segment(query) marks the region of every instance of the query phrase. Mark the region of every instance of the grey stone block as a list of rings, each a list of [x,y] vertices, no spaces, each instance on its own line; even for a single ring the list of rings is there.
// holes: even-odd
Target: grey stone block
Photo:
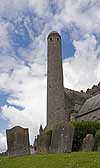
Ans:
[[[95,139],[93,135],[94,134],[87,134],[85,138],[83,139],[82,150],[83,151],[88,151],[86,152],[93,151],[95,143]]]
[[[52,133],[51,146],[51,151],[52,153],[56,153],[71,152],[72,151],[72,147],[74,132],[74,128],[71,124],[67,123],[60,123],[62,124],[57,124],[54,128]]]

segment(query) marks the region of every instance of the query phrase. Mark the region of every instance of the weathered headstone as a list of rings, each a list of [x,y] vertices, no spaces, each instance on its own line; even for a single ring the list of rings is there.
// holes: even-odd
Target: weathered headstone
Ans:
[[[60,123],[62,124],[57,124],[53,130],[52,134],[51,145],[51,151],[52,153],[56,153],[71,152],[72,151],[72,147],[74,132],[74,127],[69,123]]]
[[[93,134],[87,134],[85,138],[83,139],[82,150],[83,151],[93,151],[95,142],[95,138],[94,138]]]
[[[7,129],[6,132],[7,138],[8,154],[9,157],[14,157],[19,156],[28,155],[30,154],[30,150],[29,137],[28,129],[27,128],[25,129],[21,127],[17,126],[15,127],[14,127],[11,129]]]
[[[51,135],[48,134],[44,132],[42,135],[38,135],[35,143],[36,148],[36,152],[39,153],[48,153],[49,151],[49,149],[51,141]]]

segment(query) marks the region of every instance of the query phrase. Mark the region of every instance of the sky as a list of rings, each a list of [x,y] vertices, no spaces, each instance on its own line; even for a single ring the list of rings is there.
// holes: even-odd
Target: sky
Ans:
[[[6,139],[6,129],[12,128],[14,126],[19,125],[26,128],[27,127],[29,128],[30,140],[31,145],[34,140],[35,135],[37,135],[40,124],[42,124],[44,128],[46,124],[46,104],[47,82],[47,36],[51,31],[55,31],[59,32],[62,38],[62,53],[63,63],[64,83],[64,87],[76,90],[86,90],[87,88],[91,88],[93,84],[98,84],[100,80],[100,0],[32,0],[0,0],[0,152],[7,150]]]

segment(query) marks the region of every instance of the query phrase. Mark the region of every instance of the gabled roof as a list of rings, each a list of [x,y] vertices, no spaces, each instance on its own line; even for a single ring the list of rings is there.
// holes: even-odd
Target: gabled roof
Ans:
[[[86,100],[86,101],[80,110],[78,116],[76,117],[80,117],[89,113],[91,113],[99,109],[100,109],[100,94],[99,94],[95,96],[93,96],[93,97]]]

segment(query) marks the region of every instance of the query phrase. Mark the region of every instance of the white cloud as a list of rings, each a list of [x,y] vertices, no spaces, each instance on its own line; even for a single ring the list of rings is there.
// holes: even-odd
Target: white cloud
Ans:
[[[35,0],[13,0],[15,1],[11,0],[7,0],[9,1],[3,0],[4,1],[0,1],[0,16],[6,15],[4,16],[8,17],[11,21],[11,19],[15,19],[17,16],[19,20],[20,18],[20,16],[23,15],[23,11],[24,11],[29,8],[31,8],[34,12],[35,14],[36,12],[37,16],[38,16],[42,17],[41,16],[45,17],[49,15],[50,14],[49,11],[49,0],[37,0],[39,1]]]
[[[8,99],[8,103],[23,107],[24,109],[20,111],[13,107],[7,107],[6,105],[2,107],[2,111],[3,117],[9,120],[10,122],[10,127],[17,125],[20,125],[24,127],[28,127],[30,130],[30,138],[32,144],[33,142],[33,140],[37,132],[40,125],[41,123],[44,127],[45,126],[46,116],[46,82],[45,71],[45,67],[41,65],[34,64],[31,69],[31,70],[25,66],[21,66],[20,69],[15,70],[10,77],[5,75],[4,74],[4,79],[3,81],[3,77],[0,78],[1,84],[0,88],[2,88],[3,87],[6,91],[6,89],[12,93],[12,97]]]
[[[64,72],[65,86],[73,89],[80,90],[82,89],[85,90],[89,87],[90,87],[94,84],[99,82],[100,80],[100,75],[99,77],[100,71],[100,62],[98,58],[97,60],[97,57],[100,52],[100,46],[97,47],[95,36],[85,35],[87,36],[83,39],[85,40],[75,41],[73,43],[76,50],[75,54],[73,58],[66,59],[64,62]]]
[[[0,16],[4,16],[8,18],[10,19],[8,20],[14,19],[19,16],[20,16],[20,13],[21,15],[23,11],[26,7],[27,9],[28,4],[28,0],[20,0],[22,1],[18,0],[13,0],[15,1],[11,0],[7,0],[9,1],[3,0],[4,1],[1,0],[0,3]]]
[[[31,143],[33,142],[33,138],[37,133],[40,124],[45,125],[46,119],[46,65],[45,67],[46,62],[47,46],[46,38],[49,32],[53,30],[60,32],[64,29],[67,30],[71,28],[71,35],[73,40],[73,44],[76,50],[74,57],[64,60],[63,66],[64,68],[64,76],[65,86],[70,88],[79,90],[84,89],[93,85],[91,84],[97,83],[100,79],[100,61],[96,58],[100,52],[100,45],[97,46],[97,40],[94,35],[94,33],[100,33],[100,4],[98,0],[76,0],[55,0],[58,9],[55,15],[52,14],[50,10],[49,1],[43,0],[35,1],[37,0],[7,0],[0,1],[0,16],[9,17],[7,22],[0,23],[0,47],[8,48],[12,53],[8,55],[8,49],[4,54],[4,58],[2,54],[0,57],[0,89],[3,89],[12,93],[12,97],[8,98],[8,102],[15,105],[22,106],[24,109],[20,111],[14,107],[3,106],[2,111],[3,117],[8,119],[10,123],[9,127],[16,125],[20,125],[24,127],[29,127],[30,131]],[[12,20],[16,23],[20,20],[22,20],[23,14],[26,8],[30,8],[36,13],[37,17],[37,22],[41,22],[38,17],[41,17],[45,23],[41,29],[42,26],[36,26],[40,33],[34,38],[29,26],[30,21],[28,17],[24,19],[24,24],[27,29],[31,38],[32,36],[33,43],[29,45],[28,51],[20,47],[19,52],[24,58],[24,60],[17,59],[15,54],[9,43],[9,38],[8,34],[13,28]],[[28,61],[30,68],[25,65],[23,60]],[[0,145],[4,144],[5,140],[0,141]],[[0,150],[6,147],[0,146]],[[33,49],[30,51],[29,49]]]
[[[11,49],[9,42],[8,33],[7,29],[8,27],[8,23],[0,23],[0,52],[2,52],[2,54],[5,54],[5,50],[8,51]]]
[[[49,1],[47,0],[37,0],[39,1],[35,0],[29,0],[29,6],[31,6],[36,13],[37,14],[40,16],[47,16],[49,13],[49,9],[48,5]]]
[[[100,33],[99,26],[100,28],[100,9],[99,11],[100,6],[100,2],[97,0],[84,0],[86,1],[78,0],[79,1],[70,0],[62,1],[64,0],[60,0],[56,1],[58,7],[62,9],[56,14],[52,20],[55,21],[51,24],[55,26],[57,25],[55,24],[60,25],[58,24],[62,25],[62,27],[70,28],[71,26],[74,30],[76,26],[77,27],[83,32],[82,33],[92,32],[94,31],[96,33]]]
[[[6,148],[7,149],[6,136],[4,134],[0,133],[0,152],[5,152]]]

